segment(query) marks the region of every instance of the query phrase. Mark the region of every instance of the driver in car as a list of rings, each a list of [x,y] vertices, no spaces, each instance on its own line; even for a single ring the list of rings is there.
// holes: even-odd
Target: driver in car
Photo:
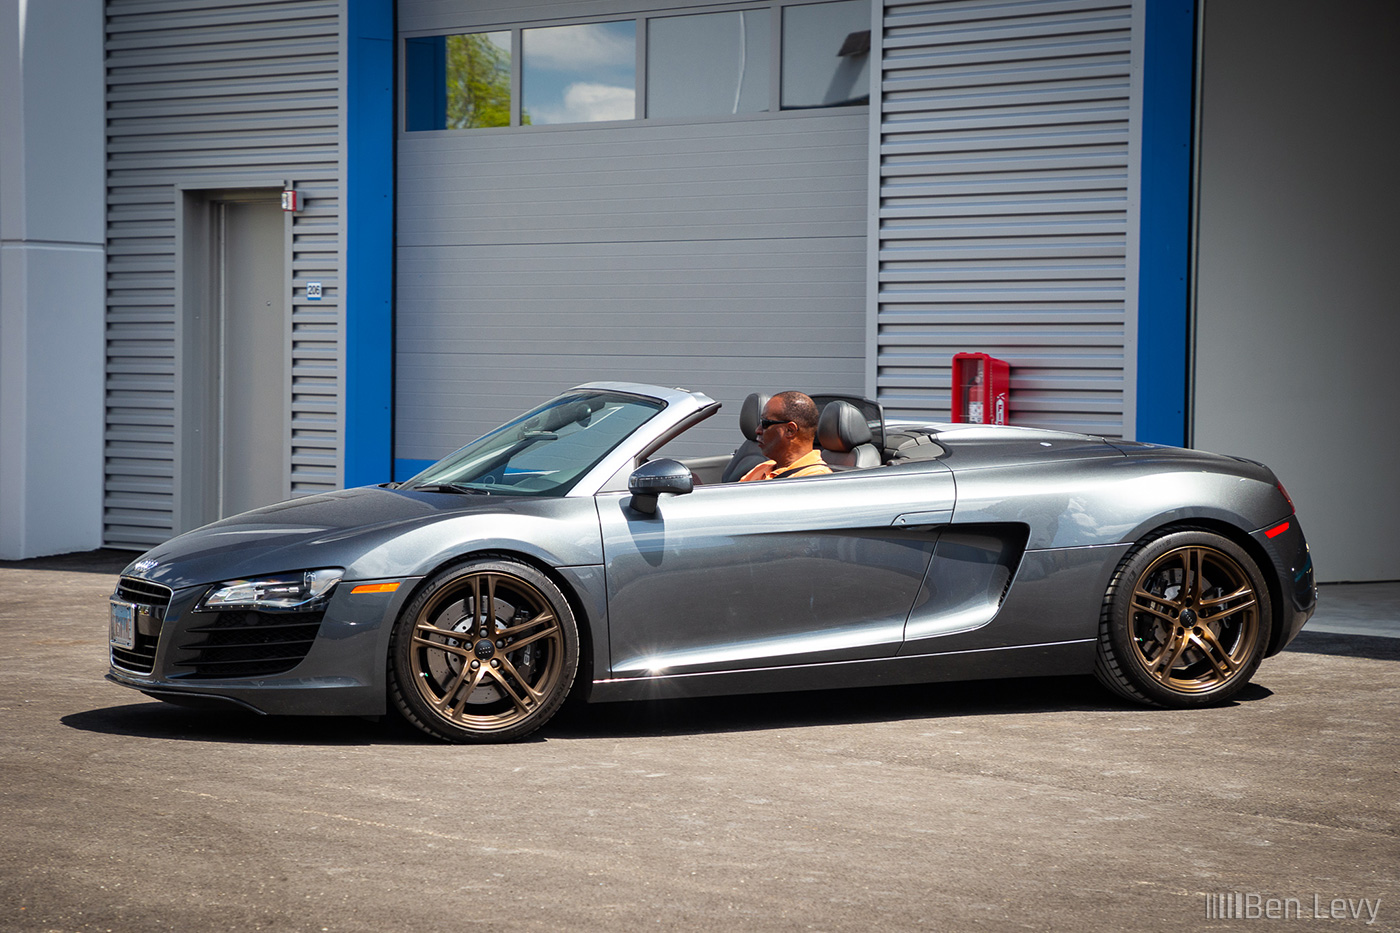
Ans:
[[[771,397],[764,407],[756,438],[764,455],[769,458],[752,469],[741,478],[740,482],[819,475],[833,472],[814,447],[819,412],[813,400],[801,391],[786,391]]]

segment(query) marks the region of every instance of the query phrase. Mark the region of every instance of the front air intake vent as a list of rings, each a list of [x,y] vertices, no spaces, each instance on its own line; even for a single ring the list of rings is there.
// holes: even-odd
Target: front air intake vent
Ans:
[[[190,670],[184,677],[204,679],[240,678],[277,675],[288,672],[304,660],[316,638],[324,615],[324,611],[297,613],[265,613],[254,611],[192,612],[174,664]]]

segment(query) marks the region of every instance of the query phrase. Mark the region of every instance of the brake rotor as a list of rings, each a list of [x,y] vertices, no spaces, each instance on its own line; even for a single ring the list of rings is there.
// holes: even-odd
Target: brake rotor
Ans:
[[[470,649],[478,638],[492,638],[508,628],[517,610],[499,597],[493,601],[491,618],[483,621],[475,609],[472,598],[458,602],[460,617],[454,624],[439,627],[463,634],[463,639],[446,639],[444,644],[456,648],[465,647]],[[445,685],[455,682],[468,660],[455,653],[433,651],[428,654],[426,667],[434,680]],[[503,697],[500,688],[488,677],[468,696],[467,705],[484,705],[498,702]],[[487,634],[482,636],[483,628]]]

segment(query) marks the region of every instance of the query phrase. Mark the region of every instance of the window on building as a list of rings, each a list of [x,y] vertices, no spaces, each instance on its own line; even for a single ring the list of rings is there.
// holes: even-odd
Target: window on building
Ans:
[[[627,21],[522,29],[522,123],[545,124],[627,120],[636,118],[636,21]]]
[[[870,6],[868,0],[844,0],[842,2],[788,6],[783,9],[782,40],[782,109],[840,106],[869,103]]]
[[[771,47],[770,10],[769,9],[651,18],[647,25],[647,116],[655,118],[719,115],[759,112],[769,110]]]
[[[409,38],[405,43],[406,125],[408,130],[460,129],[509,126],[511,122],[511,35],[509,31]]]
[[[411,37],[404,44],[405,129],[413,131],[656,119],[710,118],[868,103],[870,80],[870,0],[833,0],[811,3],[770,0],[745,9],[713,12],[643,14],[631,19],[565,25],[519,26],[499,31]],[[645,63],[639,75],[638,37],[645,36]]]

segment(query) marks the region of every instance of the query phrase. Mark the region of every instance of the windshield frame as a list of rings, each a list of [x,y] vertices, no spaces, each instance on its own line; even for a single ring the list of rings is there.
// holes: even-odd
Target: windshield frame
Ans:
[[[665,402],[664,409],[635,431],[633,435],[615,448],[574,485],[565,497],[592,497],[604,491],[621,475],[623,484],[620,488],[625,490],[626,475],[638,466],[643,450],[684,421],[692,425],[695,414],[702,413],[699,421],[710,417],[720,408],[719,404],[702,392],[683,388],[668,388],[652,384],[618,381],[593,381],[575,386],[569,392],[595,390],[621,395],[636,396],[646,400]]]
[[[569,495],[603,463],[667,410],[669,400],[644,393],[622,391],[607,385],[584,385],[568,390],[483,435],[397,485],[399,489],[522,497],[562,498]],[[604,434],[597,450],[584,447],[579,467],[566,470],[512,469],[520,457],[548,457],[547,449],[562,443],[567,454],[569,440],[606,425],[622,429],[612,436]],[[548,476],[565,471],[563,480],[549,484]],[[617,422],[610,420],[629,410],[634,417]],[[516,477],[514,482],[501,482],[509,476]]]

